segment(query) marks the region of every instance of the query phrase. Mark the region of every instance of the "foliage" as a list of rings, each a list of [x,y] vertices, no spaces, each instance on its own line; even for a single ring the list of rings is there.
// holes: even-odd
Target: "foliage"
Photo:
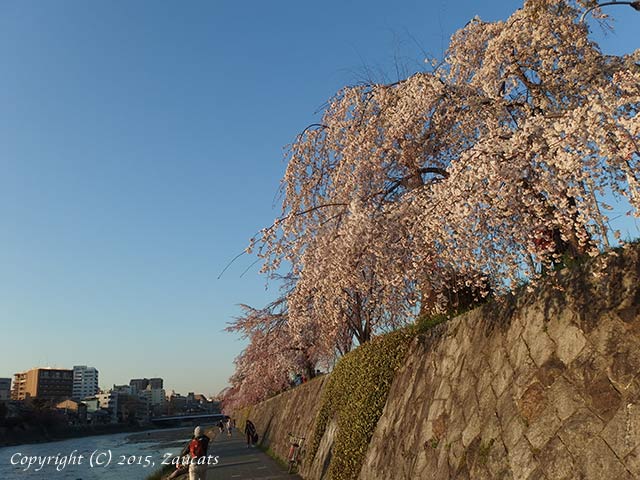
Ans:
[[[448,320],[453,317],[447,314],[439,313],[441,314],[429,315],[424,315],[417,318],[415,325],[415,329],[417,333],[423,333],[434,327],[439,324]]]
[[[382,413],[396,370],[402,365],[410,341],[415,335],[416,329],[402,329],[379,337],[359,347],[343,357],[338,363],[327,382],[323,393],[310,448],[310,456],[315,457],[322,437],[330,421],[335,418],[338,428],[328,477],[337,480],[357,478],[365,454],[378,421]]]

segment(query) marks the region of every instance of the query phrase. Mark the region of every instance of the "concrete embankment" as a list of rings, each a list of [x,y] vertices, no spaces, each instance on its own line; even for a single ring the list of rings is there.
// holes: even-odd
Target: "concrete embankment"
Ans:
[[[636,245],[560,272],[533,291],[504,302],[486,305],[433,328],[412,342],[402,368],[396,373],[385,405],[366,450],[358,478],[362,480],[434,478],[513,479],[640,478],[640,247]],[[249,414],[262,436],[262,444],[282,458],[287,458],[289,431],[312,435],[322,396],[330,376],[325,376],[252,407]],[[307,479],[328,478],[339,430],[335,421],[329,421],[314,456],[305,457],[301,473]]]

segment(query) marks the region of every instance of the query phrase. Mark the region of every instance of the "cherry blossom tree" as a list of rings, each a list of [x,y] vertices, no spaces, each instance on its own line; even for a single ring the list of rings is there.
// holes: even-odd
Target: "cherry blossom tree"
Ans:
[[[640,204],[639,148],[640,138],[640,51],[621,57],[605,55],[589,37],[588,27],[577,19],[582,11],[595,5],[593,1],[529,0],[506,21],[484,22],[476,17],[453,36],[444,59],[431,69],[392,84],[373,84],[345,87],[330,99],[319,123],[305,129],[288,149],[288,166],[282,182],[282,215],[250,243],[264,260],[263,271],[272,272],[289,265],[296,281],[287,297],[287,334],[300,341],[310,331],[325,353],[337,346],[366,341],[375,333],[409,322],[419,307],[424,311],[445,310],[462,297],[479,299],[490,291],[505,292],[524,280],[534,282],[545,270],[571,257],[596,254],[616,232],[608,232],[606,196],[624,197],[636,215]]]
[[[326,357],[319,346],[323,345],[315,331],[294,332],[289,324],[289,315],[287,305],[287,296],[285,294],[262,309],[258,309],[242,304],[243,314],[235,319],[225,330],[238,333],[249,340],[248,345],[235,360],[236,369],[230,380],[231,387],[225,392],[224,399],[225,406],[231,409],[255,403],[280,392],[288,386],[293,374],[300,373],[309,379],[315,375],[317,365],[326,363]]]
[[[443,63],[432,72],[416,74],[392,85],[362,85],[344,88],[330,101],[320,124],[305,130],[290,148],[288,169],[283,180],[283,216],[258,239],[268,272],[287,260],[300,281],[290,300],[292,311],[302,311],[310,301],[323,304],[318,311],[328,325],[332,318],[348,320],[352,298],[366,297],[376,305],[373,323],[395,323],[429,292],[433,299],[451,288],[474,285],[483,290],[488,282],[497,290],[508,288],[523,278],[534,278],[542,266],[557,262],[563,254],[595,253],[607,237],[603,198],[606,192],[624,196],[637,208],[638,74],[633,58],[604,56],[588,36],[588,28],[578,21],[580,3],[557,1],[528,1],[505,22],[486,23],[476,18],[454,35]]]

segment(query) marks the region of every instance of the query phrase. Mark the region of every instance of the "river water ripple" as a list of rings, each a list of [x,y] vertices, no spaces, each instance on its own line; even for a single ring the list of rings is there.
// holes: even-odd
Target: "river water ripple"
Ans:
[[[191,427],[134,433],[127,433],[71,439],[60,441],[0,448],[0,479],[5,480],[40,479],[55,480],[143,480],[148,475],[159,469],[163,460],[178,455],[190,437]],[[28,461],[35,462],[28,468]]]

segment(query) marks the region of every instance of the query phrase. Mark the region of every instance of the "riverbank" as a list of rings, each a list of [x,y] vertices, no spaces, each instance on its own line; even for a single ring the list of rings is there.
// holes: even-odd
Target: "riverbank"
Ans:
[[[109,424],[105,425],[92,425],[72,427],[52,428],[47,429],[44,425],[36,428],[14,428],[10,430],[5,427],[0,427],[0,447],[4,447],[28,444],[35,444],[68,439],[92,436],[108,435],[121,433],[140,432],[159,429],[152,425],[136,426],[117,424]]]

